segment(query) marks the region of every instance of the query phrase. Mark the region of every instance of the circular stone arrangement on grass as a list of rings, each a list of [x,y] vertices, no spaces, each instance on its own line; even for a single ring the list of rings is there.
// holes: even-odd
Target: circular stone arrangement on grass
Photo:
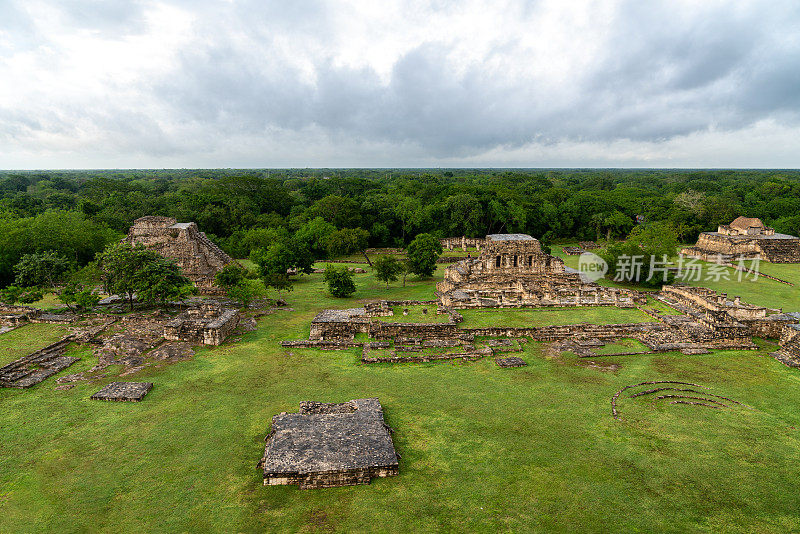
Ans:
[[[623,387],[612,396],[611,403],[612,416],[619,421],[620,417],[617,407],[621,395],[628,390],[634,390],[625,398],[632,399],[641,398],[650,399],[653,403],[664,401],[671,405],[685,405],[696,406],[714,409],[727,409],[735,405],[742,407],[747,406],[730,398],[702,391],[710,388],[689,382],[671,381],[646,381]]]

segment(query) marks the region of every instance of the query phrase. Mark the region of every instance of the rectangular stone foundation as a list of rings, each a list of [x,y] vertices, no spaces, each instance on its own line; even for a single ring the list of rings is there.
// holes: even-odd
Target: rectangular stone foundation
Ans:
[[[300,413],[283,413],[273,417],[271,431],[266,440],[265,452],[259,466],[263,469],[264,485],[297,485],[302,489],[322,488],[363,484],[368,484],[372,478],[398,475],[398,459],[395,452],[390,432],[384,421],[381,405],[375,397],[335,404],[307,402],[301,403]]]

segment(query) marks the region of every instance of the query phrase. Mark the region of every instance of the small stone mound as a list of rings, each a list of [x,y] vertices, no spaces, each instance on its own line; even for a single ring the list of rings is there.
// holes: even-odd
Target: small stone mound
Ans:
[[[145,382],[112,382],[89,398],[94,400],[117,401],[133,401],[137,402],[142,400],[153,387],[153,383]]]
[[[504,358],[495,358],[495,363],[499,366],[503,368],[510,368],[526,366],[527,364],[522,358],[518,357],[508,357]]]

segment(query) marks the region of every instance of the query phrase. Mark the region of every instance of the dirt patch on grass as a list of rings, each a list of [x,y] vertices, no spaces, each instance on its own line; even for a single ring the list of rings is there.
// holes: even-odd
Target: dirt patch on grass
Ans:
[[[621,364],[606,358],[596,360],[592,359],[580,358],[571,352],[562,350],[560,343],[553,343],[548,345],[544,353],[546,358],[563,365],[568,365],[593,369],[603,372],[618,372],[621,367]]]
[[[306,528],[303,530],[310,532],[334,532],[336,529],[335,522],[333,522],[328,513],[322,510],[313,510],[309,512],[306,521]]]

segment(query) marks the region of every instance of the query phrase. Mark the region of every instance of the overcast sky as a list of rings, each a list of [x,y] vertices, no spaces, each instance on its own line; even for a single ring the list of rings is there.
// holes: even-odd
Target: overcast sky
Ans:
[[[259,167],[427,166],[456,167],[800,167],[800,1],[635,0],[471,1],[467,0],[205,1],[0,0],[0,168]]]

